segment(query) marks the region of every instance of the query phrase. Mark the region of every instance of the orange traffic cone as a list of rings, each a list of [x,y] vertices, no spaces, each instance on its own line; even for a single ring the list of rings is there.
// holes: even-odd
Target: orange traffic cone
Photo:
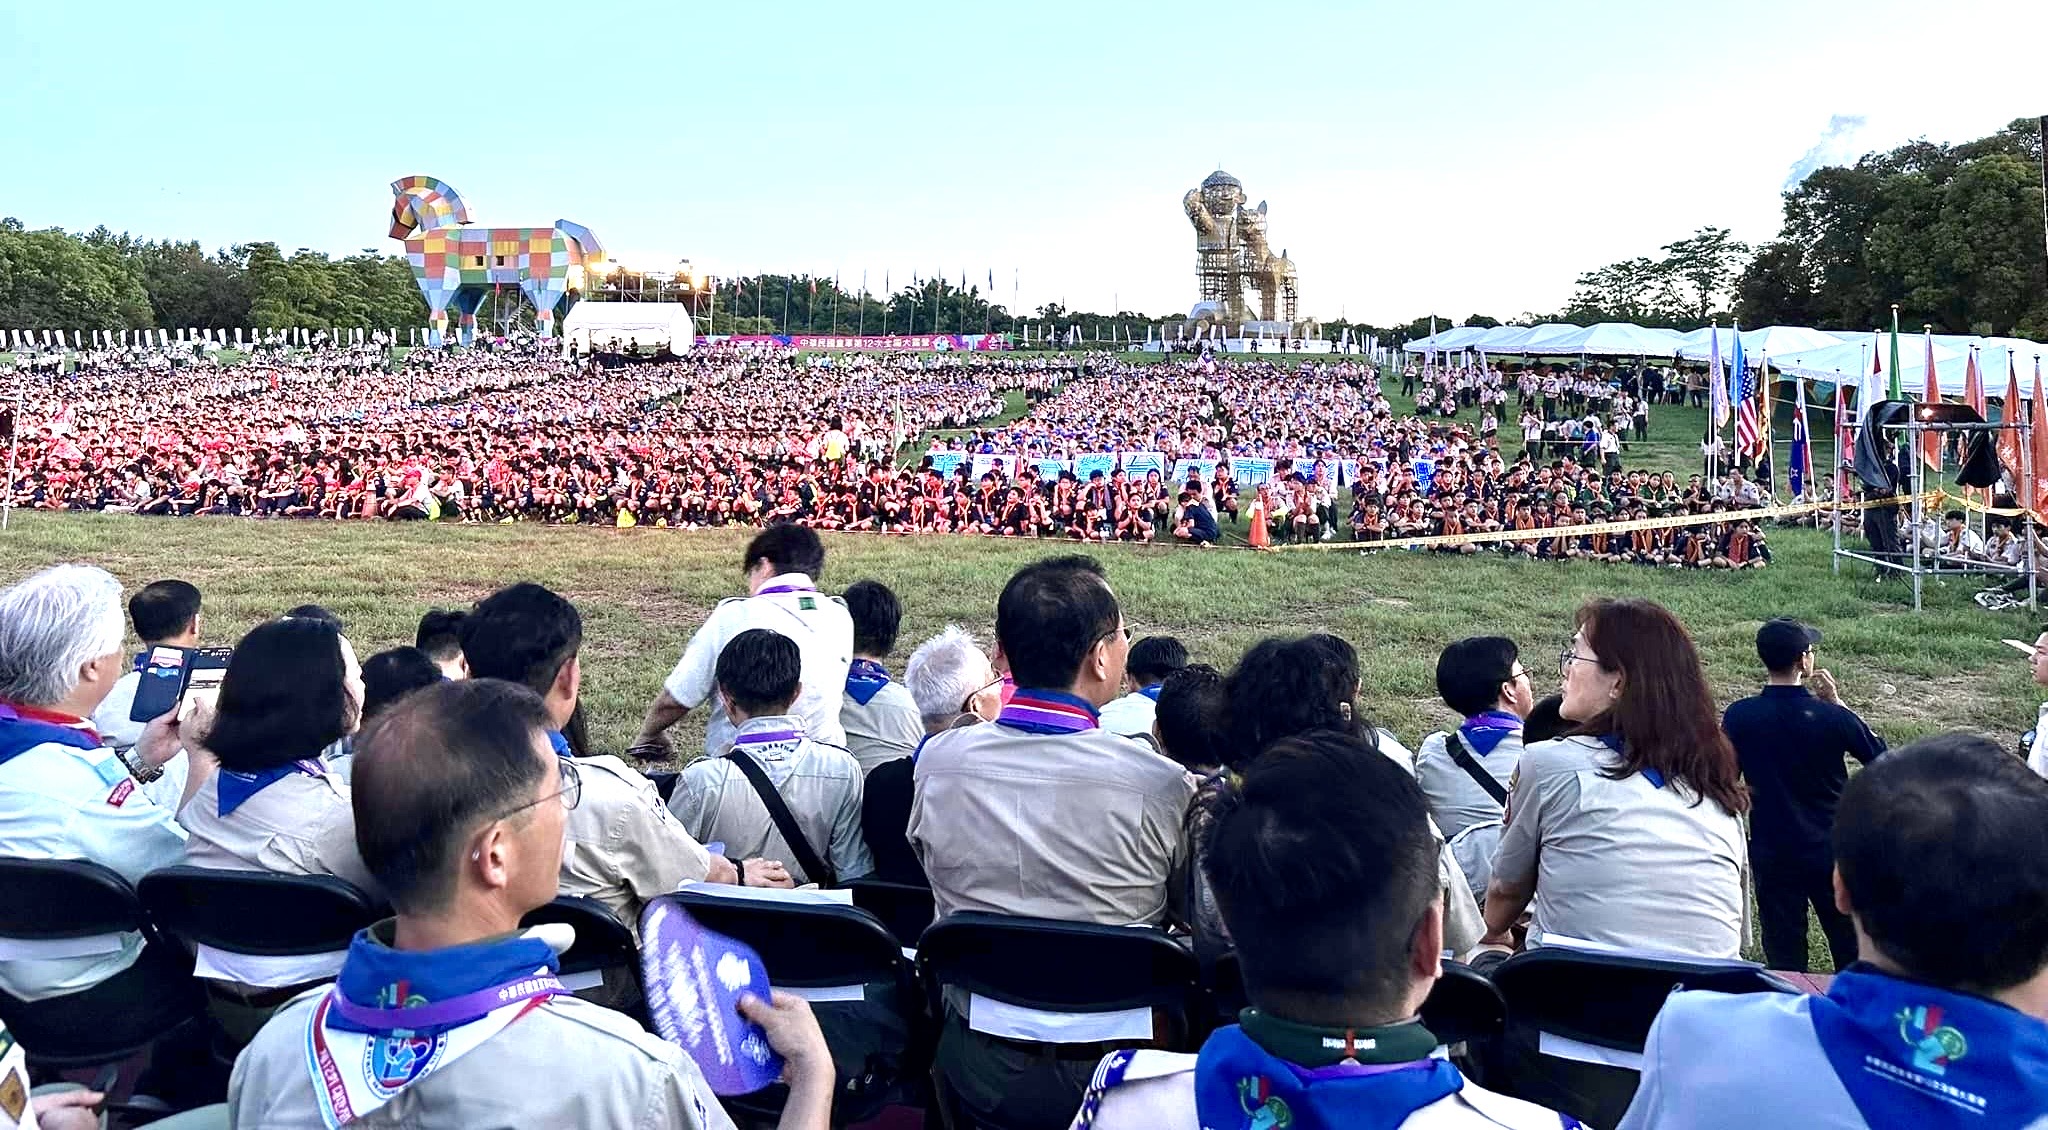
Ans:
[[[1262,487],[1255,496],[1248,513],[1248,537],[1250,545],[1256,549],[1270,549],[1270,540],[1267,525],[1267,514],[1265,502],[1265,491]]]

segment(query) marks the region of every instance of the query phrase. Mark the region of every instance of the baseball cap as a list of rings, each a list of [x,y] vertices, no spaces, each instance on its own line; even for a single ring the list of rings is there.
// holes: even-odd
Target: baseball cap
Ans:
[[[1818,630],[1793,619],[1780,617],[1766,622],[1758,630],[1756,645],[1759,657],[1767,669],[1775,671],[1786,670],[1796,665],[1800,657],[1808,648],[1821,642],[1822,635]]]

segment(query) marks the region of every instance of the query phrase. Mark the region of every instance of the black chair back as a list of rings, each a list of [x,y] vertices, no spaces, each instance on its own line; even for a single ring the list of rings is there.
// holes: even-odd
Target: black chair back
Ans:
[[[940,1014],[939,991],[950,986],[1017,1006],[1048,1011],[1090,1013],[1157,1007],[1184,1018],[1192,1016],[1200,996],[1200,968],[1192,953],[1157,930],[963,912],[941,918],[926,931],[918,944],[918,963],[936,1016]]]
[[[1703,990],[1731,993],[1797,991],[1755,964],[1580,951],[1546,946],[1514,956],[1494,969],[1493,980],[1507,1004],[1507,1029],[1482,1073],[1484,1085],[1571,1115],[1600,1130],[1619,1125],[1639,1084],[1639,1058],[1655,1018],[1672,991]],[[1588,1046],[1576,1049],[1557,1045],[1555,1037]]]
[[[844,884],[844,888],[851,891],[854,904],[879,919],[903,947],[914,948],[935,917],[934,895],[928,886],[899,883],[863,877]]]
[[[689,890],[666,896],[705,928],[743,942],[757,952],[775,988],[795,991],[836,989],[850,999],[857,986],[859,999],[813,1000],[811,1005],[832,1051],[838,1077],[832,1120],[837,1125],[866,1121],[891,1102],[923,1102],[930,1036],[914,981],[914,972],[897,939],[876,916],[856,906],[731,898]],[[753,1095],[726,1098],[728,1109],[772,1122],[786,1101],[786,1089],[777,1084]]]
[[[148,918],[132,884],[112,869],[85,860],[46,860],[0,859],[0,938],[40,941],[66,940],[117,932],[150,932]]]
[[[134,888],[117,871],[83,860],[0,859],[0,938],[29,942],[63,942],[114,934],[140,933],[146,942],[135,962],[93,988],[28,1002],[0,992],[0,1018],[34,1063],[56,1069],[92,1067],[119,1062],[200,1018],[205,996],[191,976],[190,959],[158,937]]]
[[[388,913],[360,889],[337,877],[175,866],[147,874],[137,888],[142,902],[155,925],[189,946],[203,945],[228,952],[256,956],[304,956],[345,951],[356,934]]]
[[[559,973],[577,997],[616,1009],[646,1023],[637,938],[632,928],[601,901],[583,896],[558,895],[554,900],[529,912],[521,921],[524,928],[556,923],[570,926],[575,932],[573,944],[559,955]]]
[[[1607,1049],[1641,1053],[1651,1026],[1670,993],[1681,990],[1705,990],[1735,994],[1761,992],[1793,993],[1797,989],[1757,965],[1740,962],[1710,962],[1636,955],[1587,952],[1545,946],[1518,954],[1496,968],[1492,981],[1506,1002],[1509,1022]]]
[[[1460,963],[1445,960],[1441,975],[1421,1007],[1421,1020],[1444,1046],[1487,1040],[1500,1036],[1506,1024],[1506,1006],[1500,991],[1485,976]],[[1210,988],[1219,1024],[1235,1023],[1238,1013],[1249,1003],[1244,991],[1241,966],[1236,952],[1230,952],[1219,958],[1211,972]]]

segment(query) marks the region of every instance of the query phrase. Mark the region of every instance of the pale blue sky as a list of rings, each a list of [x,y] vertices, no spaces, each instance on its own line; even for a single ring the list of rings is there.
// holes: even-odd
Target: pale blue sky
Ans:
[[[2048,5],[1985,0],[1853,2],[1315,4],[1311,3],[743,4],[708,13],[701,4],[0,2],[0,211],[34,227],[111,228],[214,245],[257,239],[336,252],[399,248],[386,237],[391,179],[422,172],[453,184],[481,223],[583,222],[623,261],[658,268],[685,256],[721,274],[836,270],[847,287],[942,270],[1038,302],[1168,313],[1193,302],[1192,237],[1178,200],[1219,162],[1270,206],[1270,237],[1298,261],[1305,314],[1393,321],[1428,311],[1503,316],[1558,307],[1580,270],[1654,249],[1710,222],[1757,242],[1774,234],[1785,176],[1839,114],[1866,120],[1831,145],[1840,158],[1919,136],[1963,141],[2048,108]]]

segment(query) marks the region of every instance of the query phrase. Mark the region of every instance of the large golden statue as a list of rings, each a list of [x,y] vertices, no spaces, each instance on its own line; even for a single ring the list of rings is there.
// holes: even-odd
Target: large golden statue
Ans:
[[[1197,234],[1199,302],[1191,312],[1191,320],[1241,324],[1250,320],[1296,322],[1298,287],[1295,266],[1284,251],[1276,256],[1267,243],[1265,201],[1250,209],[1240,181],[1219,168],[1184,197],[1184,208]],[[1247,303],[1247,289],[1257,290],[1259,302],[1255,313]]]

